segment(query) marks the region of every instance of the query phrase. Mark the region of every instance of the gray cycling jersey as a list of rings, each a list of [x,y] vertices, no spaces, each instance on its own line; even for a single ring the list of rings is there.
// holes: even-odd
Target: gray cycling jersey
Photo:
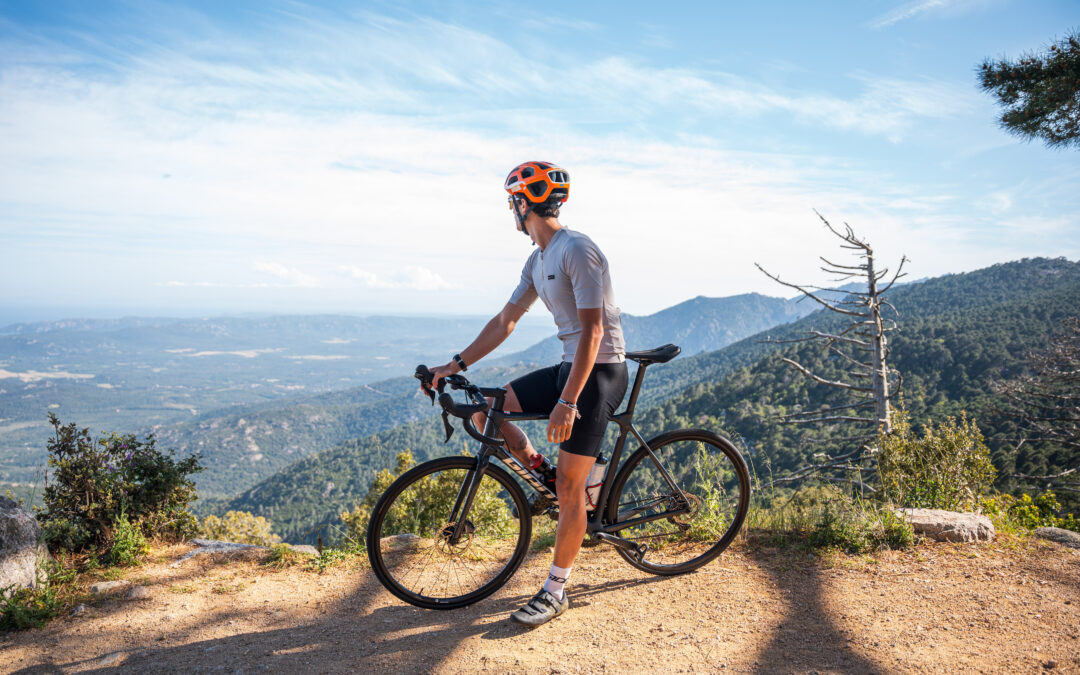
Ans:
[[[592,240],[584,234],[563,227],[555,233],[545,249],[536,249],[528,259],[522,271],[520,282],[510,298],[511,303],[528,310],[539,296],[554,317],[563,347],[563,361],[572,362],[580,339],[582,329],[577,313],[577,309],[602,308],[604,333],[596,360],[597,363],[616,363],[625,361],[625,350],[619,309],[615,304],[607,260]]]

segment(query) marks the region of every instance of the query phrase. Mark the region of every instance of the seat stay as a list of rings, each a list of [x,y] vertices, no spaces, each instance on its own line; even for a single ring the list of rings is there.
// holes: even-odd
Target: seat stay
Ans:
[[[689,501],[684,492],[677,484],[659,458],[633,425],[631,423],[630,430],[645,450],[665,481],[678,495],[683,502],[688,504]]]

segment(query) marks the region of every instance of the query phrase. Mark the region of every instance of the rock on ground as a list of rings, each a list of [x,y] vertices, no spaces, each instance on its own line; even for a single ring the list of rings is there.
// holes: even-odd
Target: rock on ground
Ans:
[[[115,580],[113,581],[104,581],[91,585],[89,589],[92,595],[102,595],[117,588],[125,586],[129,584],[129,582],[125,580]]]
[[[48,550],[41,541],[41,529],[33,515],[21,507],[14,501],[6,497],[0,497],[0,590],[10,586],[22,587],[35,586],[37,582],[38,570],[48,557]]]
[[[268,547],[215,540],[203,539],[192,539],[191,541],[197,548],[190,551],[171,564],[170,567],[177,567],[186,560],[198,555],[211,554],[244,550],[256,550],[258,549],[267,550]]]
[[[980,514],[955,512],[937,509],[908,509],[899,509],[899,515],[911,523],[916,534],[921,534],[938,541],[967,542],[995,539],[996,533],[993,525],[989,518]]]
[[[1072,548],[1080,549],[1080,533],[1075,532],[1061,528],[1053,527],[1041,527],[1034,530],[1033,535],[1056,542]]]

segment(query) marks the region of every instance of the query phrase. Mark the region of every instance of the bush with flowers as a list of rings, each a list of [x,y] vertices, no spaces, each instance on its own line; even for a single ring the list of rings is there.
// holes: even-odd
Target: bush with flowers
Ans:
[[[94,440],[87,429],[78,430],[75,424],[62,425],[55,415],[49,414],[55,434],[48,444],[49,458],[43,497],[44,507],[38,514],[46,541],[52,548],[72,551],[103,550],[112,547],[118,528],[126,531],[134,526],[142,535],[174,539],[186,539],[197,530],[198,522],[187,508],[197,495],[191,475],[203,469],[195,455],[176,460],[171,450],[164,452],[155,447],[153,435],[140,442],[134,435],[108,434]]]

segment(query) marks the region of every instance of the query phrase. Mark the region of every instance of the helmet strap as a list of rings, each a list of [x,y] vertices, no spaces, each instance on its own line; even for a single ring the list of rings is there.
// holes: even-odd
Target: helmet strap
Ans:
[[[532,213],[536,205],[526,200],[524,201],[528,202],[528,207],[524,214],[520,213],[517,207],[518,198],[515,195],[515,206],[514,211],[515,217],[522,232],[527,236],[529,236],[526,225],[527,216]]]

